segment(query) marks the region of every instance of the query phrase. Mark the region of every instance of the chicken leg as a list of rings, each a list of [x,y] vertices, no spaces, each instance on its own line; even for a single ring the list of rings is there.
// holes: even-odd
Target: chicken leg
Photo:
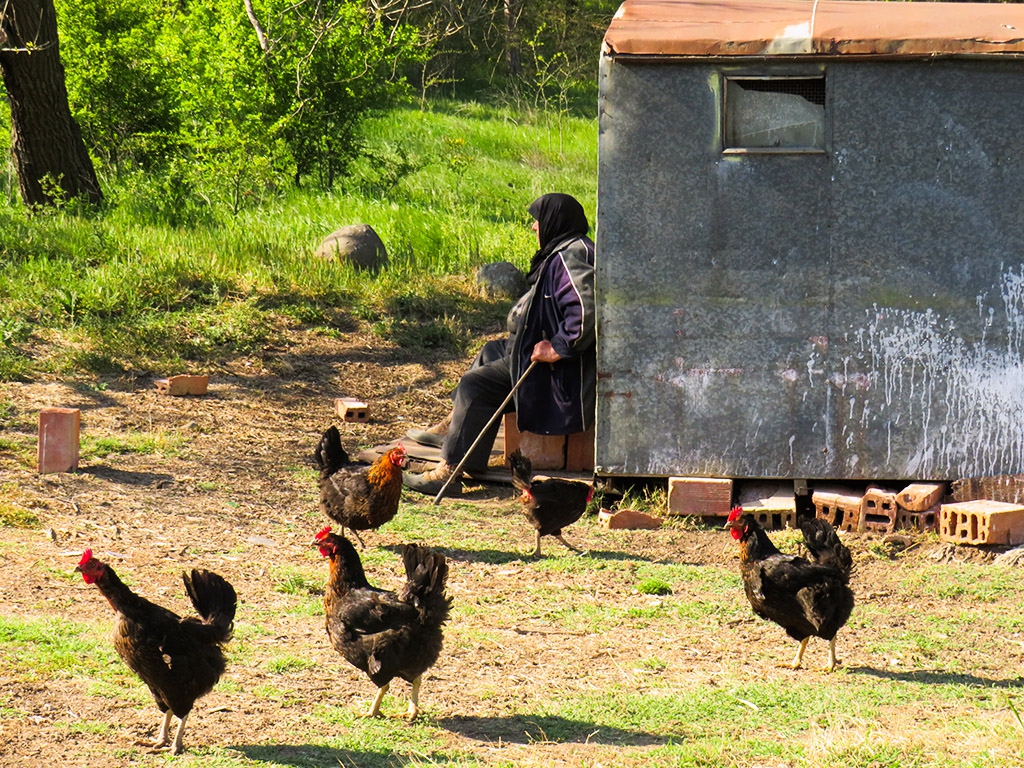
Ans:
[[[578,554],[585,554],[585,551],[577,548],[570,544],[564,537],[560,532],[554,536],[560,542],[567,548],[572,551]]]
[[[174,714],[169,709],[163,713],[165,715],[158,733],[154,741],[144,743],[148,746],[156,750],[162,750],[170,746],[170,754],[177,755],[182,752],[182,744],[183,736],[187,714],[183,717],[179,719],[179,723],[173,741],[169,739],[170,722]]]
[[[836,650],[835,651],[836,643],[836,639],[834,636],[829,642],[829,662],[826,671],[831,672],[835,670],[837,665]]]
[[[809,636],[801,640],[797,653],[793,661],[788,666],[788,668],[795,669],[801,668],[802,658],[810,638]]]
[[[379,717],[381,704],[384,697],[389,690],[390,684],[385,684],[378,689],[376,696],[369,711],[366,716],[369,717]]]
[[[422,675],[417,677],[412,681],[407,716],[409,722],[413,722],[417,717],[419,712],[418,703],[419,692],[422,680]]]

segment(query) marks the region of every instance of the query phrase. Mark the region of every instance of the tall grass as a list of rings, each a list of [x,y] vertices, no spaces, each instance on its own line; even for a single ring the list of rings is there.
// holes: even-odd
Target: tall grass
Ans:
[[[575,194],[593,214],[596,189],[596,121],[559,114],[523,117],[505,109],[469,103],[437,102],[422,108],[402,107],[364,125],[365,154],[332,192],[284,187],[260,193],[258,204],[235,211],[213,205],[218,178],[204,178],[199,168],[186,204],[204,211],[183,226],[172,207],[185,205],[178,195],[137,176],[103,180],[111,206],[89,215],[67,210],[30,216],[13,204],[0,209],[0,380],[107,373],[243,354],[270,343],[283,325],[333,326],[342,314],[370,318],[413,309],[406,321],[428,325],[454,313],[472,320],[470,276],[477,265],[507,259],[524,268],[534,247],[526,207],[537,195],[556,190]],[[375,275],[313,257],[318,243],[340,226],[369,223],[384,240],[390,266]],[[381,332],[404,341],[393,325],[382,324]],[[457,343],[443,334],[440,343]]]

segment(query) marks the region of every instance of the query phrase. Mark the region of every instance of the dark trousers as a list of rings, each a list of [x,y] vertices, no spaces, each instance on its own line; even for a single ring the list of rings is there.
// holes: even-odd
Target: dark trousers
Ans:
[[[511,370],[505,355],[505,340],[487,342],[469,369],[462,377],[455,391],[451,423],[444,440],[441,454],[446,463],[454,467],[461,462],[469,449],[512,389]],[[487,469],[489,456],[502,420],[497,419],[487,430],[464,465],[464,471],[482,471]],[[514,401],[510,401],[503,412],[507,413],[515,411]]]

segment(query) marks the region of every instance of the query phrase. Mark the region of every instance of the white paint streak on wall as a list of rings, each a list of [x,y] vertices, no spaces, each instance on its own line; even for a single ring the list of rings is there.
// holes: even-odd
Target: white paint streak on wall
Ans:
[[[961,338],[955,324],[930,309],[922,312],[874,307],[856,336],[863,356],[861,361],[871,381],[871,392],[860,399],[860,428],[866,432],[884,430],[889,460],[904,477],[929,476],[973,477],[1024,471],[1024,267],[1003,271],[998,292],[1005,329],[1005,347],[1000,332],[1000,348],[990,347],[988,334],[998,312],[978,296],[979,319],[983,327],[977,342],[970,343]],[[901,431],[900,424],[913,426],[918,435],[902,435],[897,445],[916,445],[906,456],[893,456],[894,442]],[[856,406],[850,400],[849,417],[853,420]]]

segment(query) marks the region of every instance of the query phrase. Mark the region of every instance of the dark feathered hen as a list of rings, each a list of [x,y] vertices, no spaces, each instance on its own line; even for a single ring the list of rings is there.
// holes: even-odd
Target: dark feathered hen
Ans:
[[[381,702],[394,678],[399,677],[412,684],[407,715],[411,722],[417,717],[419,692],[423,673],[436,663],[442,647],[442,627],[449,615],[452,601],[445,595],[447,564],[444,556],[425,547],[409,544],[402,549],[407,582],[398,593],[378,589],[368,583],[358,553],[346,538],[333,534],[328,526],[318,533],[314,542],[322,555],[330,559],[330,571],[325,597],[326,628],[333,647],[351,664],[366,674],[379,689],[367,716],[379,716]]]
[[[113,637],[118,654],[149,688],[164,718],[158,735],[152,747],[168,747],[168,732],[172,715],[180,719],[170,750],[174,755],[181,752],[185,722],[196,700],[211,691],[225,670],[225,659],[222,647],[231,637],[237,599],[233,587],[220,576],[210,571],[193,569],[190,574],[182,574],[186,592],[200,617],[182,617],[137,595],[122,582],[110,566],[93,557],[91,550],[86,550],[77,567],[87,584],[95,584],[117,613]]]
[[[736,506],[732,511],[727,524],[732,536],[740,542],[740,569],[746,595],[756,615],[780,625],[800,646],[790,667],[799,669],[807,643],[812,636],[829,640],[829,671],[836,667],[835,635],[846,623],[854,606],[854,595],[848,584],[853,558],[832,527],[825,520],[809,520],[801,524],[805,544],[812,560],[782,553],[777,549],[754,517]]]
[[[315,460],[319,469],[320,508],[325,515],[351,531],[362,546],[358,531],[376,529],[393,519],[398,511],[402,488],[402,466],[406,456],[404,447],[400,444],[385,453],[371,465],[351,461],[341,444],[340,433],[333,425],[324,432],[315,452]]]
[[[511,468],[513,485],[521,491],[520,500],[524,514],[536,530],[535,549],[531,556],[538,557],[541,553],[541,537],[551,535],[572,551],[579,551],[565,540],[561,530],[580,519],[593,495],[594,489],[591,484],[582,481],[533,475],[531,461],[517,449],[507,458]]]

